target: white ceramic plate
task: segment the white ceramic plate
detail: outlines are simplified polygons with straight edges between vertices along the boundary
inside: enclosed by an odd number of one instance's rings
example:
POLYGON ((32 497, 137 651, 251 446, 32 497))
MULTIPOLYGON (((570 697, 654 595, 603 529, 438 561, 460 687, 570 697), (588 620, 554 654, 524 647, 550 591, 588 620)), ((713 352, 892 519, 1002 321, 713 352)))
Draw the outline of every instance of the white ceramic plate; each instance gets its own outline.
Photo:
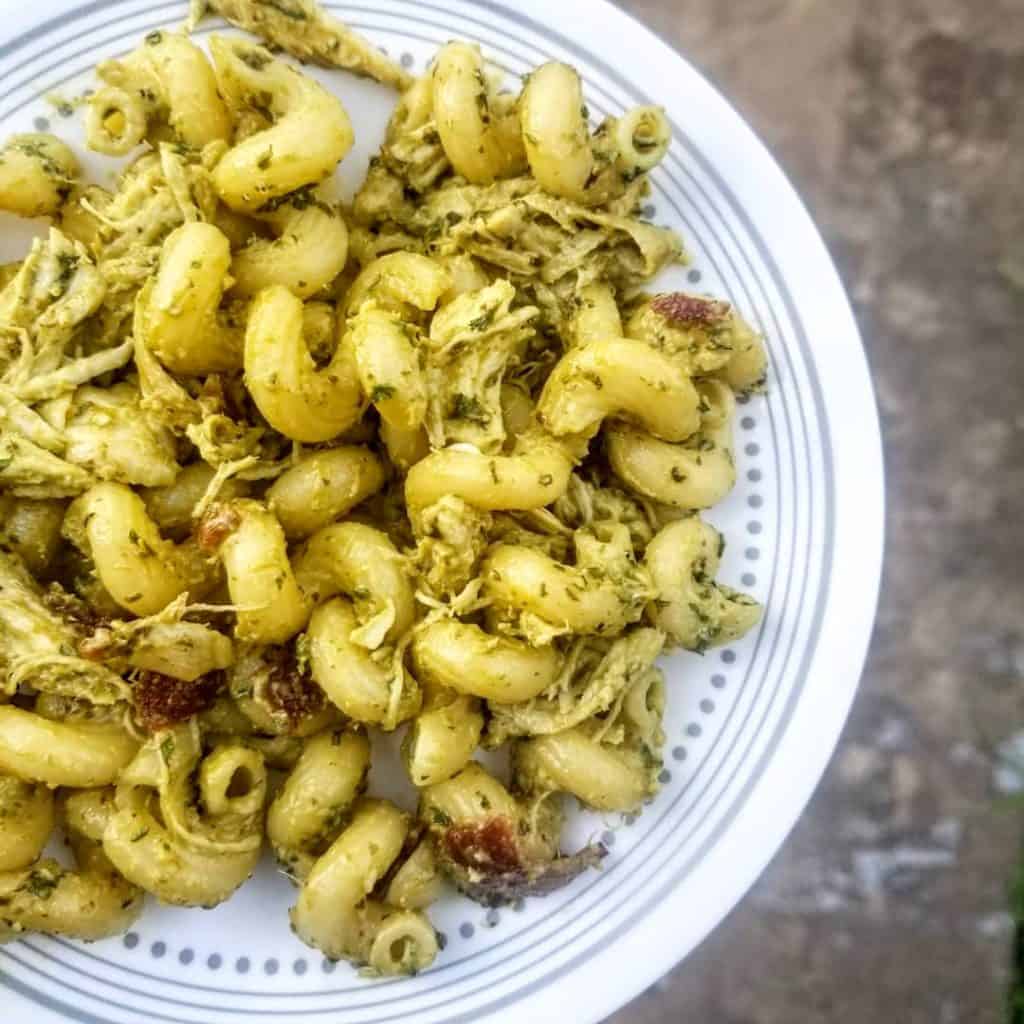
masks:
MULTIPOLYGON (((762 627, 730 649, 668 658, 669 700, 664 789, 638 819, 577 815, 566 846, 601 834, 612 850, 604 868, 551 897, 499 913, 452 896, 430 913, 447 940, 434 968, 414 979, 366 981, 343 964, 330 964, 289 934, 286 912, 295 891, 269 864, 227 904, 208 912, 149 907, 129 935, 90 945, 37 936, 0 948, 2 1004, 10 1022, 254 1024, 259 1021, 346 1024, 525 1021, 594 1022, 616 1009, 683 958, 735 904, 778 848, 823 771, 855 693, 874 613, 882 549, 883 481, 878 422, 865 359, 850 310, 829 256, 795 192, 742 119, 678 54, 604 0, 508 0, 507 4, 456 0, 364 0, 327 6, 416 71, 450 38, 477 39, 495 62, 517 75, 552 57, 578 67, 595 117, 652 101, 667 108, 676 133, 669 157, 652 175, 651 218, 680 229, 696 259, 692 267, 666 273, 659 285, 692 287, 730 298, 765 333, 771 357, 769 393, 740 407, 738 429, 739 485, 711 518, 730 538, 721 576, 755 594, 768 608, 762 627)), ((0 28, 0 131, 52 129, 80 143, 79 117, 62 118, 45 97, 54 91, 73 97, 90 85, 97 60, 128 52, 147 31, 181 23, 185 0, 41 0, 6 3, 0 28)), ((361 179, 395 97, 387 90, 340 73, 316 73, 348 106, 359 141, 339 172, 349 190, 361 179)), ((0 259, 23 252, 25 230, 7 219, 0 226, 0 259)), ((204 22, 200 37, 221 26, 204 22)))

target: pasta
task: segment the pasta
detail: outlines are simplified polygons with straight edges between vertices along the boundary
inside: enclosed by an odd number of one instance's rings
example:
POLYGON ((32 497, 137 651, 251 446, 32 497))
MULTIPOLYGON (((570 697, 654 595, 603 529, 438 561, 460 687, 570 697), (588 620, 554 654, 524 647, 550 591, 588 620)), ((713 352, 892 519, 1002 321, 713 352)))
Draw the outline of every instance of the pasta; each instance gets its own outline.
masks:
POLYGON ((284 532, 276 517, 260 503, 250 499, 241 499, 233 503, 213 506, 200 528, 201 543, 207 550, 218 554, 226 573, 228 589, 232 602, 237 606, 235 636, 243 642, 261 644, 284 643, 297 633, 309 618, 309 604, 297 582, 289 560, 284 532))
POLYGON ((700 429, 684 442, 675 445, 627 424, 617 424, 608 431, 607 440, 609 461, 617 476, 637 493, 674 507, 689 510, 706 509, 720 502, 734 486, 736 473, 732 439, 733 391, 715 379, 701 383, 700 429))
POLYGON ((574 349, 563 357, 548 378, 538 404, 538 418, 556 436, 594 433, 606 416, 640 423, 656 436, 668 441, 681 441, 695 432, 698 426, 698 398, 693 384, 671 360, 642 343, 606 338, 574 349))
POLYGON ((0 872, 16 871, 28 867, 39 857, 51 834, 55 823, 53 794, 45 785, 28 783, 11 775, 2 775, 0 779, 0 818, 3 822, 3 828, 0 832, 0 872))
POLYGON ((268 204, 266 211, 257 211, 254 216, 268 225, 276 236, 272 241, 254 237, 234 255, 231 265, 233 280, 233 295, 248 298, 275 284, 283 284, 302 300, 309 298, 331 283, 344 268, 347 260, 348 234, 344 220, 337 209, 315 194, 300 191, 283 197, 281 202, 268 204))
POLYGON ((296 890, 290 924, 308 945, 378 976, 427 970, 443 945, 427 914, 448 883, 486 907, 552 892, 602 862, 603 844, 563 852, 563 793, 602 813, 635 813, 659 791, 666 691, 657 658, 671 647, 698 653, 740 637, 759 622, 761 606, 718 578, 724 538, 700 516, 728 494, 737 478, 732 434, 736 397, 763 388, 768 362, 762 338, 729 302, 683 292, 650 293, 651 279, 686 256, 680 237, 641 218, 649 175, 670 147, 669 122, 659 107, 641 106, 592 126, 579 73, 549 61, 511 93, 476 44, 448 42, 418 78, 308 0, 192 0, 189 27, 209 9, 267 44, 213 34, 207 55, 186 33, 152 31, 127 55, 98 66, 99 87, 84 104, 87 145, 126 163, 104 187, 83 181, 75 153, 54 135, 14 135, 0 149, 0 210, 52 221, 20 262, 0 269, 0 903, 0 941, 31 931, 95 940, 129 927, 147 894, 178 907, 215 907, 246 883, 267 844, 296 890), (400 91, 380 150, 351 202, 340 203, 333 174, 354 143, 353 123, 339 98, 281 54, 369 76, 400 91), (404 808, 375 796, 374 744, 391 731, 418 803, 404 808), (506 748, 511 771, 501 779, 475 758, 480 749, 506 748), (44 847, 63 830, 75 856, 70 868, 45 855, 44 847))
POLYGON ((211 907, 225 900, 252 873, 261 849, 265 777, 262 756, 250 751, 244 775, 238 766, 228 768, 229 788, 234 785, 241 808, 221 807, 221 814, 193 802, 190 776, 198 768, 208 796, 212 787, 210 763, 224 757, 226 747, 215 747, 204 757, 195 724, 156 732, 119 777, 113 810, 102 832, 103 852, 124 878, 165 902, 177 905, 211 907))
POLYGON ((571 793, 587 805, 603 811, 628 811, 636 809, 649 793, 645 773, 617 753, 603 747, 576 727, 552 735, 530 739, 517 747, 517 770, 519 779, 533 788, 558 790, 571 793))
POLYGON ((0 921, 0 939, 10 939, 34 930, 89 941, 115 935, 129 928, 141 913, 144 893, 120 874, 108 859, 98 836, 109 813, 100 796, 103 790, 83 789, 68 798, 63 817, 75 862, 74 869, 65 868, 54 858, 39 856, 23 868, 0 871, 0 895, 4 908, 0 921))
POLYGON ((300 756, 268 809, 267 834, 278 860, 297 878, 307 877, 318 855, 322 854, 338 835, 355 800, 365 787, 370 761, 370 747, 365 735, 354 731, 329 730, 312 736, 304 745, 300 756))
POLYGON ((245 337, 245 383, 260 411, 270 424, 288 438, 309 443, 331 440, 356 423, 363 409, 363 396, 349 338, 342 337, 328 367, 317 369, 305 343, 301 300, 282 285, 274 285, 259 292, 251 307, 245 337))
POLYGON ((649 616, 654 624, 666 633, 669 642, 702 652, 709 647, 729 643, 750 630, 760 617, 760 607, 747 596, 715 581, 723 542, 720 534, 696 516, 667 525, 651 541, 644 556, 657 590, 657 597, 649 607, 649 616))
POLYGON ((453 42, 446 45, 437 55, 432 72, 433 111, 444 152, 456 172, 475 184, 490 184, 497 178, 509 176, 519 169, 524 153, 513 113, 502 109, 498 97, 493 97, 484 71, 483 60, 478 48, 464 43, 453 42))
POLYGON ((359 629, 353 608, 344 598, 336 598, 321 606, 313 613, 306 636, 308 643, 311 675, 328 699, 353 720, 392 729, 418 711, 421 697, 416 684, 393 653, 385 649, 377 656, 355 641, 359 629))
POLYGON ((190 146, 202 147, 208 142, 228 139, 232 127, 218 89, 214 74, 203 52, 185 36, 177 33, 156 31, 146 36, 141 46, 122 60, 107 60, 98 66, 97 75, 107 84, 90 97, 87 121, 87 137, 90 148, 112 155, 124 155, 144 140, 148 132, 166 134, 190 146))
POLYGON ((312 452, 303 456, 276 479, 267 491, 268 504, 290 539, 303 538, 340 519, 382 487, 385 477, 384 467, 376 454, 367 447, 343 445, 312 452))
POLYGON ((11 136, 0 150, 0 209, 26 217, 36 217, 56 214, 69 195, 78 173, 78 163, 69 147, 52 135, 38 133, 11 136))
POLYGON ((403 743, 403 754, 408 774, 413 784, 419 787, 432 785, 444 781, 464 768, 479 745, 484 725, 479 699, 474 696, 455 692, 446 688, 431 687, 424 701, 424 707, 412 723, 403 743))
POLYGON ((593 162, 580 79, 575 70, 564 64, 553 62, 541 66, 531 74, 521 97, 521 121, 523 138, 531 172, 541 186, 549 193, 578 201, 584 199, 586 187, 593 171, 593 162))
POLYGON ((603 538, 587 531, 578 531, 575 536, 576 565, 569 567, 543 552, 523 545, 495 544, 482 567, 484 591, 492 600, 494 609, 520 621, 520 628, 527 632, 537 619, 555 633, 616 635, 641 616, 643 606, 653 592, 652 584, 646 573, 634 561, 631 538, 627 529, 619 523, 603 538))
POLYGON ((82 788, 109 784, 115 780, 134 754, 137 744, 118 727, 97 723, 53 721, 33 712, 9 705, 0 707, 0 770, 24 781, 55 786, 82 788))
POLYGON ((239 368, 241 361, 242 338, 239 330, 218 315, 227 273, 232 262, 228 238, 214 224, 186 223, 170 233, 161 250, 159 268, 152 286, 147 285, 139 299, 139 324, 143 342, 170 371, 192 376, 239 368))
POLYGON ((75 501, 69 509, 64 522, 65 533, 92 561, 97 576, 105 590, 119 606, 138 615, 149 615, 160 611, 181 594, 201 590, 210 572, 200 550, 191 539, 176 546, 162 538, 146 511, 144 500, 124 484, 98 483, 75 501))
POLYGON ((380 974, 412 973, 430 966, 438 950, 435 930, 420 912, 392 907, 367 897, 399 856, 408 831, 408 817, 386 801, 364 799, 356 806, 351 821, 327 851, 317 860, 304 883, 291 916, 297 935, 332 958, 345 958, 368 965, 380 974))
POLYGON ((506 703, 530 700, 549 687, 556 677, 559 664, 558 652, 550 646, 536 647, 524 642, 490 634, 474 624, 442 620, 424 627, 413 639, 413 657, 419 672, 426 679, 470 695, 506 703))
POLYGON ((213 174, 213 184, 221 199, 233 210, 250 213, 265 208, 267 204, 297 190, 323 181, 352 146, 353 134, 349 118, 339 101, 311 79, 285 63, 274 60, 267 50, 240 40, 215 37, 210 44, 218 83, 227 95, 229 107, 243 110, 264 103, 274 123, 237 142, 218 163, 213 174))
POLYGON ((61 530, 65 512, 65 505, 57 500, 32 500, 5 495, 0 497, 0 546, 16 554, 34 577, 45 576, 58 554, 61 530))

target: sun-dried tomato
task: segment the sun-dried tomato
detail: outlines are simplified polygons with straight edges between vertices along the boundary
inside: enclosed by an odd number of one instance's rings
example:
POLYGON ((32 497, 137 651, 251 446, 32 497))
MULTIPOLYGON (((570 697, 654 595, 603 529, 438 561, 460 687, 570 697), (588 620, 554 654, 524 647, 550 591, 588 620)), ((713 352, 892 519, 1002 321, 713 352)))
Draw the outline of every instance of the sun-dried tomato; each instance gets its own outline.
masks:
POLYGON ((673 323, 680 324, 690 324, 711 325, 719 323, 728 318, 731 306, 727 302, 690 295, 680 292, 658 295, 651 303, 651 309, 673 323))
POLYGON ((132 694, 136 721, 144 730, 152 732, 171 727, 210 707, 224 683, 223 672, 211 672, 191 682, 186 681, 153 671, 140 671, 133 685, 132 694))
POLYGON ((479 824, 453 826, 444 833, 443 841, 446 853, 455 863, 489 873, 514 871, 522 867, 522 863, 514 823, 506 816, 495 816, 479 824))
POLYGON ((271 710, 283 713, 293 727, 306 718, 319 712, 323 707, 325 698, 322 690, 309 676, 302 672, 291 648, 283 646, 267 648, 263 655, 268 668, 268 677, 264 696, 271 710))
POLYGON ((214 503, 203 517, 196 532, 197 541, 201 549, 211 553, 217 551, 221 545, 240 525, 241 517, 237 510, 225 503, 214 503))

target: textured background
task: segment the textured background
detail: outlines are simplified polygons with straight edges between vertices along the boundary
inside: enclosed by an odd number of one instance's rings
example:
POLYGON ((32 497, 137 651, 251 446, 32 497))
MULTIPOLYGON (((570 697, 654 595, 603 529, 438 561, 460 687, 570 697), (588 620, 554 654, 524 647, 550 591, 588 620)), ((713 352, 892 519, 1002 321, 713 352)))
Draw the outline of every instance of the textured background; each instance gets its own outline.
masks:
POLYGON ((754 126, 791 176, 825 235, 851 294, 874 373, 885 439, 888 481, 887 561, 876 633, 859 697, 829 772, 798 828, 751 893, 692 957, 608 1024, 960 1024, 1001 1022, 1012 938, 1007 892, 1020 851, 1024 800, 1024 353, 1024 0, 619 0, 708 74, 754 126))

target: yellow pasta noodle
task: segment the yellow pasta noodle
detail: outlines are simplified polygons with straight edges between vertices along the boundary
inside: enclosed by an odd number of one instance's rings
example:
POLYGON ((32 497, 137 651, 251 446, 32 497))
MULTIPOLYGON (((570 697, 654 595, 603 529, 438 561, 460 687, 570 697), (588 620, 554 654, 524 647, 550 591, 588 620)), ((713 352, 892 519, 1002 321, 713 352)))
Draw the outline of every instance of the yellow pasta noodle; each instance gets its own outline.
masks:
POLYGON ((323 853, 343 827, 354 802, 364 788, 370 765, 370 746, 365 736, 359 732, 335 730, 320 732, 307 740, 298 759, 268 810, 267 835, 279 860, 295 877, 306 878, 318 855, 323 853))
POLYGON ((58 500, 42 500, 20 499, 0 494, 0 545, 14 551, 34 576, 44 576, 50 568, 58 552, 66 504, 58 500))
POLYGON ((256 862, 251 854, 230 854, 223 856, 212 856, 171 840, 139 792, 132 791, 119 799, 119 807, 105 833, 103 847, 106 854, 119 871, 140 887, 163 901, 174 905, 211 907, 227 898, 249 875, 256 862))
POLYGON ((273 284, 283 284, 302 299, 308 298, 330 284, 345 267, 348 251, 348 231, 340 210, 314 194, 300 191, 287 195, 256 216, 268 224, 276 236, 272 241, 254 237, 236 253, 230 266, 234 281, 233 296, 250 297, 273 284))
POLYGON ((0 775, 0 873, 20 870, 29 866, 39 857, 51 834, 55 821, 53 792, 42 783, 29 783, 12 775, 0 775))
POLYGON ((373 299, 378 305, 402 313, 410 307, 425 312, 433 309, 452 287, 452 276, 438 261, 417 253, 409 252, 395 252, 380 257, 367 264, 353 281, 345 295, 345 308, 348 315, 353 315, 366 300, 373 299))
POLYGON ((268 97, 269 110, 275 119, 273 125, 247 137, 229 150, 215 167, 213 182, 220 196, 229 207, 242 212, 254 212, 279 197, 306 186, 318 184, 330 174, 354 142, 351 124, 342 104, 315 81, 273 57, 266 49, 238 39, 214 36, 211 40, 211 51, 220 89, 232 102, 244 104, 248 96, 268 97))
POLYGON ((0 209, 26 217, 54 216, 70 194, 79 169, 77 161, 69 147, 54 136, 42 133, 12 135, 0 149, 0 209))
POLYGON ((160 267, 152 287, 145 289, 139 299, 141 305, 138 326, 144 333, 144 343, 168 369, 178 374, 193 375, 235 369, 241 366, 243 337, 241 329, 228 321, 219 308, 231 259, 229 240, 213 224, 191 223, 180 226, 168 236, 161 251, 160 267))
POLYGON ((385 899, 388 904, 405 910, 414 909, 424 909, 439 899, 442 893, 442 879, 432 844, 425 838, 419 842, 393 875, 385 893, 385 899))
POLYGON ((102 839, 104 853, 124 877, 165 902, 184 906, 213 906, 227 898, 251 873, 260 854, 263 816, 262 797, 266 781, 262 755, 236 747, 244 762, 227 747, 218 747, 204 755, 196 726, 181 726, 154 735, 120 776, 114 809, 105 825, 102 839), (212 777, 225 772, 216 762, 227 759, 228 777, 236 788, 233 805, 219 806, 220 815, 195 805, 191 777, 196 770, 208 796, 223 789, 212 777), (238 779, 239 765, 245 764, 245 777, 238 779))
POLYGON ((246 386, 267 421, 288 438, 311 443, 332 440, 357 421, 363 409, 363 397, 351 346, 342 335, 330 364, 321 370, 316 367, 303 338, 302 301, 281 284, 262 290, 252 304, 246 329, 244 356, 246 386))
POLYGON ((350 603, 345 598, 334 598, 314 611, 306 634, 312 675, 330 701, 355 721, 379 726, 389 730, 416 714, 421 704, 421 694, 415 680, 402 668, 400 657, 385 648, 374 655, 352 638, 358 629, 358 621, 350 603))
POLYGON ((37 782, 52 786, 88 787, 105 785, 114 781, 123 767, 130 761, 137 748, 137 742, 118 727, 99 724, 51 721, 31 712, 11 706, 0 706, 0 771, 28 782, 37 782))
POLYGON ((212 141, 229 139, 231 127, 228 113, 218 92, 214 73, 202 51, 186 37, 178 33, 155 31, 146 36, 141 46, 121 60, 108 60, 99 65, 96 72, 108 85, 90 98, 89 142, 92 147, 114 155, 127 152, 148 132, 160 137, 164 129, 174 139, 190 146, 201 147, 212 141), (141 115, 143 122, 141 136, 137 120, 141 115))
POLYGON ((416 347, 414 328, 391 313, 378 307, 371 301, 362 305, 351 321, 349 334, 363 391, 378 411, 383 421, 398 431, 411 432, 420 427, 426 414, 426 383, 420 365, 420 357, 416 347))
POLYGON ((95 91, 90 98, 86 122, 87 143, 91 149, 110 156, 122 156, 129 153, 143 142, 147 130, 149 111, 145 102, 137 92, 113 85, 107 85, 95 91))
POLYGON ((455 42, 445 45, 436 57, 433 69, 433 110, 444 151, 456 171, 474 184, 489 184, 496 179, 515 173, 523 157, 522 142, 515 130, 514 113, 504 113, 492 97, 479 49, 468 44, 455 42))
POLYGON ((358 446, 339 446, 310 453, 298 461, 277 479, 267 492, 268 503, 289 538, 302 538, 310 535, 340 518, 378 490, 384 484, 385 472, 379 458, 369 448, 358 446))
POLYGON ((305 625, 310 613, 309 602, 296 581, 288 556, 284 532, 278 520, 260 503, 242 498, 235 502, 214 506, 208 513, 201 528, 205 549, 217 553, 224 566, 231 599, 237 610, 236 635, 238 639, 250 643, 280 643, 289 639, 305 625))
POLYGON ((613 136, 620 171, 628 175, 634 175, 650 170, 664 158, 671 140, 671 131, 664 111, 659 107, 645 106, 633 109, 614 121, 613 136))
POLYGON ((201 593, 208 587, 212 574, 197 546, 190 540, 178 546, 164 539, 148 515, 143 500, 126 485, 101 482, 77 499, 69 510, 64 529, 80 547, 88 551, 104 588, 120 606, 142 616, 158 612, 182 593, 201 593))
POLYGON ((530 75, 520 100, 522 133, 531 172, 544 189, 551 194, 579 201, 583 200, 594 168, 580 79, 575 69, 559 62, 550 62, 536 69, 530 75))
POLYGON ((485 591, 499 607, 534 616, 558 630, 579 634, 614 635, 641 616, 643 607, 653 592, 653 585, 647 573, 635 565, 629 531, 621 524, 605 540, 582 531, 576 534, 577 565, 566 566, 542 551, 522 545, 496 544, 481 569, 485 591))
POLYGON ((405 489, 407 505, 414 509, 428 506, 447 496, 458 496, 474 507, 486 510, 526 510, 540 508, 551 503, 565 491, 573 463, 565 448, 552 438, 540 435, 522 439, 514 454, 490 456, 453 447, 431 453, 413 466, 408 475, 405 489))
POLYGON ((426 679, 468 695, 504 702, 526 701, 540 693, 554 682, 559 666, 559 654, 551 647, 535 648, 526 643, 488 634, 477 626, 453 621, 442 621, 427 626, 415 634, 412 647, 415 664, 426 679))
POLYGON ((732 490, 736 476, 732 437, 732 419, 735 401, 728 385, 709 380, 699 385, 704 408, 701 414, 701 429, 689 440, 681 444, 672 444, 634 427, 616 424, 607 431, 607 448, 609 461, 615 473, 624 484, 641 495, 681 509, 704 509, 718 503, 732 490))
POLYGON ((569 327, 574 345, 583 346, 591 342, 605 341, 623 336, 623 325, 613 290, 606 282, 594 282, 581 288, 577 297, 577 306, 570 322, 569 327))
POLYGON ((478 698, 433 686, 428 693, 423 709, 412 722, 403 745, 403 754, 408 774, 415 786, 429 786, 443 781, 462 769, 472 756, 480 742, 484 722, 478 698))
POLYGON ((316 603, 326 600, 339 593, 344 593, 354 600, 360 618, 368 628, 363 640, 370 650, 383 642, 394 642, 408 630, 413 620, 413 594, 399 553, 387 535, 376 529, 353 521, 325 527, 311 537, 295 564, 295 573, 300 586, 309 601, 316 603))
POLYGON ((430 965, 437 953, 437 937, 426 919, 416 911, 393 910, 367 897, 399 854, 408 830, 408 817, 386 801, 364 799, 356 808, 351 822, 314 866, 305 882, 291 916, 297 935, 332 958, 343 957, 367 964, 380 974, 415 972, 430 965))
POLYGON ((29 930, 89 941, 109 937, 125 931, 137 918, 142 909, 142 892, 123 878, 111 864, 99 843, 71 829, 69 840, 75 859, 75 868, 67 869, 53 858, 41 858, 29 867, 18 871, 0 873, 0 895, 4 908, 0 923, 0 940, 13 938, 29 930))
POLYGON ((646 551, 645 559, 658 591, 657 599, 649 607, 650 618, 668 637, 670 642, 692 650, 700 650, 732 642, 751 629, 760 618, 761 609, 756 601, 715 581, 721 550, 722 538, 714 528, 694 516, 667 525, 653 538, 646 551))
POLYGON ((603 811, 633 811, 649 793, 648 780, 640 765, 594 741, 577 727, 551 735, 530 739, 517 746, 516 759, 518 775, 531 789, 568 791, 587 805, 603 811))
POLYGON ((667 358, 648 346, 626 339, 608 338, 571 350, 556 366, 546 383, 538 405, 538 418, 554 435, 593 433, 606 416, 617 416, 640 424, 657 437, 671 441, 681 441, 695 432, 699 424, 698 396, 690 380, 667 358))
POLYGON ((426 431, 421 427, 409 429, 395 426, 382 420, 379 433, 390 460, 400 471, 405 472, 430 453, 429 441, 426 431))
MULTIPOLYGON (((163 534, 179 537, 187 536, 192 530, 197 518, 197 510, 215 477, 215 470, 205 462, 199 461, 181 468, 172 483, 140 492, 150 517, 163 534)), ((223 500, 244 496, 248 488, 244 481, 233 478, 223 482, 218 491, 218 499, 223 500)))

